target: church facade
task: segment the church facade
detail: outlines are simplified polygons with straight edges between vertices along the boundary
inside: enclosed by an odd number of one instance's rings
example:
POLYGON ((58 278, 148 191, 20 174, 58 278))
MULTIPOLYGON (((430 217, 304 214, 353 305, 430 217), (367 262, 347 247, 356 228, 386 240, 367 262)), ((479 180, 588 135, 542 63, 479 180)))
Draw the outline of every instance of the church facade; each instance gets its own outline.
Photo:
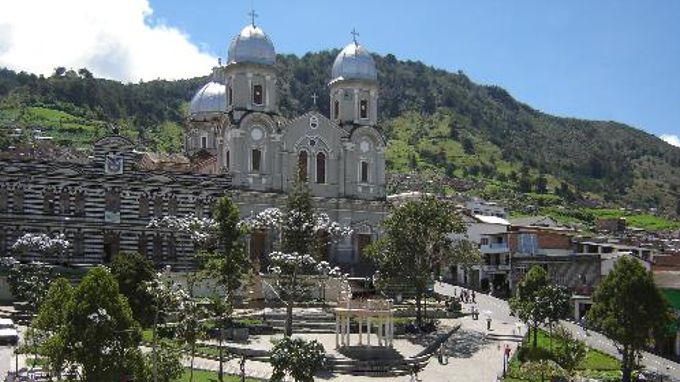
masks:
MULTIPOLYGON (((379 225, 385 217, 385 141, 377 126, 378 83, 376 66, 369 52, 355 39, 340 52, 334 61, 328 86, 330 94, 330 117, 313 110, 291 120, 279 115, 277 104, 277 73, 275 67, 276 53, 272 42, 262 29, 253 23, 245 27, 230 43, 226 65, 215 66, 210 80, 193 96, 186 122, 185 150, 188 157, 207 152, 212 159, 203 171, 217 174, 228 173, 232 179, 232 194, 243 215, 255 213, 269 207, 283 207, 286 195, 298 177, 307 183, 318 207, 342 224, 353 227, 354 236, 334 245, 329 256, 337 264, 361 264, 363 248, 377 237, 379 225)), ((251 255, 260 256, 271 249, 271 238, 255 237, 250 240, 251 255)))
MULTIPOLYGON (((109 136, 94 142, 94 156, 84 163, 39 159, 0 159, 0 257, 11 253, 11 244, 24 233, 63 233, 73 245, 65 256, 71 262, 85 265, 109 262, 120 252, 138 251, 159 264, 168 264, 179 270, 193 267, 193 245, 185 234, 147 227, 150 219, 167 215, 208 215, 215 200, 224 195, 231 197, 245 217, 271 207, 284 208, 288 192, 298 177, 308 184, 316 207, 325 212, 334 220, 353 229, 353 235, 330 245, 328 259, 355 274, 362 274, 363 248, 378 237, 380 224, 386 216, 385 191, 385 141, 377 126, 377 72, 372 57, 356 40, 347 45, 336 58, 329 81, 331 116, 326 116, 314 110, 292 119, 285 118, 278 112, 274 45, 262 29, 252 23, 244 28, 230 43, 227 63, 214 68, 211 78, 193 97, 185 123, 184 156, 164 163, 165 155, 141 152, 136 144, 121 136, 109 136)), ((273 238, 254 233, 247 243, 252 257, 261 258, 272 249, 273 238)), ((28 253, 22 259, 48 260, 36 253, 28 253)))

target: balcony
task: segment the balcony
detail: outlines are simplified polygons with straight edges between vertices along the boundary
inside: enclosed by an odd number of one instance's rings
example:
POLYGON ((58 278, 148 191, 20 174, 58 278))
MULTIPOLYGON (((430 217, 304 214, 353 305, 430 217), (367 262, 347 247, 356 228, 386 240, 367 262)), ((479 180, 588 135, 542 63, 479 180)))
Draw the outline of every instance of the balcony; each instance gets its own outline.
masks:
POLYGON ((510 271, 512 267, 508 264, 501 264, 495 265, 497 264, 494 264, 490 265, 482 265, 482 271, 486 272, 505 271, 510 271))
POLYGON ((509 252, 509 248, 507 243, 503 242, 505 243, 494 243, 483 245, 480 246, 480 252, 483 254, 492 254, 505 253, 509 252))

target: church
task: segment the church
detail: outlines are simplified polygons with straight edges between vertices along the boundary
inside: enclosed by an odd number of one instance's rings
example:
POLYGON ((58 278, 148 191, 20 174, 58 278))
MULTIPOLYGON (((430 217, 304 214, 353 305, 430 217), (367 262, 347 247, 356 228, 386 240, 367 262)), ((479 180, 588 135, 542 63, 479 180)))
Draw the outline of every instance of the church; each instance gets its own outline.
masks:
MULTIPOLYGON (((210 79, 193 97, 186 121, 185 150, 188 157, 202 157, 203 165, 199 171, 212 174, 229 173, 232 179, 232 193, 243 214, 256 213, 268 207, 283 207, 285 196, 298 177, 307 182, 317 205, 339 223, 352 227, 354 236, 332 246, 330 257, 335 263, 361 264, 363 247, 375 239, 378 227, 385 215, 385 140, 377 126, 378 83, 376 66, 369 52, 354 38, 337 56, 332 67, 328 85, 331 116, 325 116, 314 110, 289 120, 279 114, 277 106, 277 80, 275 48, 270 38, 256 23, 252 22, 231 40, 226 64, 214 68, 210 79)), ((271 249, 271 238, 253 237, 250 242, 251 255, 260 256, 271 249)))
MULTIPOLYGON (((184 154, 147 153, 140 144, 115 134, 94 141, 92 156, 84 162, 38 155, 34 157, 0 158, 0 256, 15 255, 10 246, 25 233, 63 234, 72 244, 65 256, 69 263, 86 266, 110 262, 120 252, 139 252, 160 265, 169 265, 178 271, 195 267, 193 243, 187 235, 167 229, 148 227, 149 220, 167 215, 185 215, 208 216, 215 200, 227 194, 238 206, 244 218, 270 207, 284 208, 288 192, 299 177, 310 187, 315 206, 341 224, 352 228, 353 234, 329 246, 328 260, 356 275, 369 273, 371 267, 362 256, 364 248, 378 237, 380 224, 386 216, 385 161, 386 142, 377 126, 378 83, 375 63, 366 49, 354 39, 338 55, 333 64, 328 84, 332 114, 326 117, 314 109, 291 120, 278 113, 276 55, 273 43, 254 20, 231 40, 226 64, 215 67, 209 80, 193 97, 185 120, 184 154)), ((253 259, 261 259, 273 249, 274 238, 256 232, 248 238, 247 245, 253 259)), ((19 260, 57 261, 39 253, 23 253, 19 260)))

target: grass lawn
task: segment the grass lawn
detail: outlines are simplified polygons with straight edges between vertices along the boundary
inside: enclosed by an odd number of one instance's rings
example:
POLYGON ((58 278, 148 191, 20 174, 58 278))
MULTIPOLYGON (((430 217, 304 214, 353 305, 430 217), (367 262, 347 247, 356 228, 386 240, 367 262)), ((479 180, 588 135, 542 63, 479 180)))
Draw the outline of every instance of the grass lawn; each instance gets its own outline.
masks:
MULTIPOLYGON (((619 376, 620 364, 618 360, 606 354, 594 349, 588 348, 584 359, 578 366, 574 372, 584 376, 603 378, 605 380, 614 380, 619 376)), ((510 361, 508 372, 508 376, 503 380, 506 382, 530 381, 528 379, 523 378, 520 371, 521 364, 515 353, 510 361)), ((548 351, 551 347, 549 334, 544 331, 539 331, 537 339, 537 347, 548 351)), ((522 346, 528 347, 532 347, 532 339, 527 339, 523 342, 522 346)), ((560 344, 554 339, 553 339, 552 347, 560 344)))
MULTIPOLYGON (((193 382, 206 382, 217 381, 217 372, 212 372, 201 370, 194 370, 194 375, 193 382)), ((224 382, 240 382, 241 380, 239 376, 229 375, 224 375, 224 382)), ((185 374, 176 382, 188 382, 190 373, 188 369, 185 369, 185 374)), ((246 379, 247 382, 256 382, 259 380, 247 378, 246 379)))

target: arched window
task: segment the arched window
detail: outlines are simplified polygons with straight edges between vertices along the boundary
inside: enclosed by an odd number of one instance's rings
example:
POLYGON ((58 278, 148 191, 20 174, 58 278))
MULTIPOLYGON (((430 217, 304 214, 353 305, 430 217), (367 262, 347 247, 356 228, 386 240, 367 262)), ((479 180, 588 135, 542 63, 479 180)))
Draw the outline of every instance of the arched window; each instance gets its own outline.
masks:
POLYGON ((67 188, 62 189, 62 190, 60 194, 60 211, 61 213, 66 215, 70 214, 70 194, 67 188))
POLYGON ((252 172, 253 172, 257 173, 261 171, 261 156, 262 154, 260 149, 253 149, 251 153, 251 158, 252 172))
POLYGON ((334 103, 333 111, 333 115, 335 119, 339 119, 339 100, 335 100, 334 103))
POLYGON ((225 166, 228 171, 230 168, 230 152, 228 149, 225 154, 225 166))
POLYGON ((308 173, 307 174, 308 164, 308 153, 305 151, 300 151, 300 152, 298 156, 298 176, 301 181, 306 182, 308 173))
POLYGON ((360 103, 360 118, 364 119, 368 118, 368 101, 366 100, 361 100, 360 103))
POLYGON ((263 89, 262 85, 254 85, 253 90, 253 103, 256 105, 262 105, 263 103, 263 89))
POLYGON ((145 232, 142 232, 138 237, 138 253, 143 256, 146 257, 147 253, 147 237, 145 232))
POLYGON ((23 213, 24 211, 24 192, 22 188, 18 187, 14 189, 13 206, 13 212, 16 213, 23 213))
POLYGON ((139 216, 140 218, 144 218, 148 217, 149 213, 149 199, 146 193, 144 193, 140 195, 139 200, 139 216))
POLYGON ((46 189, 43 194, 44 198, 44 206, 43 210, 44 214, 50 215, 54 214, 54 192, 50 189, 46 189))
POLYGON ((368 183, 369 179, 369 169, 368 162, 364 161, 361 161, 360 168, 360 182, 363 183, 368 183))
POLYGON ((229 85, 228 90, 228 104, 231 105, 233 104, 233 90, 231 85, 229 85))
POLYGON ((321 184, 327 183, 326 182, 326 156, 323 152, 319 152, 316 157, 316 183, 321 184))

